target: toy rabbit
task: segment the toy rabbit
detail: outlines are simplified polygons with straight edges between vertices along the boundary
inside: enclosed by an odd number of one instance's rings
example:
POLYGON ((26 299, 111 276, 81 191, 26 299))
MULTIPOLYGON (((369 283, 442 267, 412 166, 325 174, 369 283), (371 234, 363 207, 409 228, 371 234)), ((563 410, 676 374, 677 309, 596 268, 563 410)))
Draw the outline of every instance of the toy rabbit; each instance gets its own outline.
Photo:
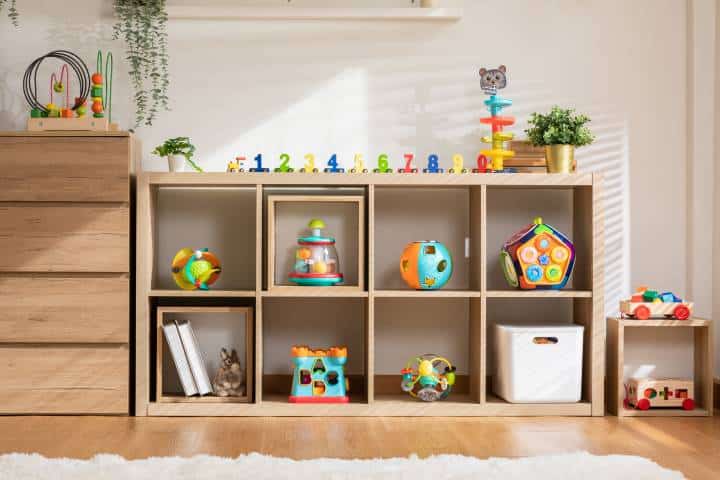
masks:
POLYGON ((227 349, 222 348, 220 353, 222 363, 215 376, 213 382, 213 387, 217 395, 222 397, 233 396, 241 396, 245 395, 245 373, 242 369, 240 363, 236 350, 234 348, 229 354, 227 349))

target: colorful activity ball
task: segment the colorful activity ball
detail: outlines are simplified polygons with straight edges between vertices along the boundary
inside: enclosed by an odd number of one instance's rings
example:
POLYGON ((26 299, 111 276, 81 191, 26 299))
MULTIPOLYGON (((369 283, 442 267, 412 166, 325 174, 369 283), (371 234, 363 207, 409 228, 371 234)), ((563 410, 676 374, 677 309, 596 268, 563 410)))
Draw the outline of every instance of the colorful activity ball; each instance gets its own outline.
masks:
POLYGON ((218 258, 206 248, 195 250, 188 248, 182 248, 175 256, 172 262, 172 269, 173 279, 179 287, 185 290, 208 290, 211 285, 216 282, 221 272, 221 267, 218 258))
POLYGON ((536 217, 534 222, 517 232, 503 245, 500 255, 501 265, 507 281, 510 286, 525 289, 560 289, 564 287, 569 279, 575 263, 575 248, 571 241, 563 234, 553 227, 543 223, 542 217, 536 217))
POLYGON ((447 398, 451 392, 456 378, 456 368, 444 357, 433 354, 425 354, 410 359, 402 371, 401 389, 412 397, 423 401, 430 402, 447 398))
POLYGON ((453 267, 452 258, 448 249, 441 242, 432 241, 416 241, 407 245, 403 251, 400 260, 400 272, 403 279, 411 288, 418 290, 440 289, 446 284, 452 275, 453 267))

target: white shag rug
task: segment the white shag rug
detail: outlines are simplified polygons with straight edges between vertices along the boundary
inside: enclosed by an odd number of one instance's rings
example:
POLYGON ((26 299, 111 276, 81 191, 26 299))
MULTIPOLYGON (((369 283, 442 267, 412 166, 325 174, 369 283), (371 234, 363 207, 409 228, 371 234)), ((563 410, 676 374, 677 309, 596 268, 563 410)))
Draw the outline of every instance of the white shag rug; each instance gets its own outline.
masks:
POLYGON ((642 457, 621 455, 597 456, 585 452, 512 459, 492 458, 485 460, 457 455, 442 455, 421 459, 414 456, 406 458, 362 460, 319 459, 298 461, 255 454, 244 455, 234 459, 202 455, 189 458, 167 457, 128 461, 117 455, 98 455, 89 460, 63 459, 49 459, 37 454, 8 454, 0 456, 0 478, 4 480, 229 480, 264 480, 277 479, 300 480, 424 480, 471 479, 494 480, 530 480, 553 479, 592 480, 596 479, 675 480, 685 478, 681 473, 663 468, 651 461, 642 457))

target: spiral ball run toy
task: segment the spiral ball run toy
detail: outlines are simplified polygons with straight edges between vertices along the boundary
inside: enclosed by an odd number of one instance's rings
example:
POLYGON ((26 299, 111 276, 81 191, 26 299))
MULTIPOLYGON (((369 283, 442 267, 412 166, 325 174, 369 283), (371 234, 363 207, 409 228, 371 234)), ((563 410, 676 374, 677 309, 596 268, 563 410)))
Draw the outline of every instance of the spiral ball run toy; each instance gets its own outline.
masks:
POLYGON ((444 399, 448 397, 455 382, 455 373, 456 369, 446 358, 432 354, 424 354, 409 360, 402 372, 401 389, 415 398, 428 402, 444 399))
POLYGON ((482 150, 482 154, 490 160, 491 171, 512 173, 514 170, 504 169, 504 158, 515 156, 514 152, 505 148, 504 143, 513 139, 514 135, 508 132, 504 132, 502 128, 515 124, 515 118, 511 116, 501 116, 502 110, 512 105, 512 100, 498 96, 497 91, 507 85, 506 67, 501 65, 496 69, 481 68, 479 72, 481 80, 481 86, 485 94, 490 96, 484 102, 491 115, 480 119, 481 123, 490 125, 492 134, 481 138, 482 143, 490 144, 491 148, 482 150))
POLYGON ((216 282, 221 272, 221 267, 218 258, 206 248, 195 250, 188 248, 182 248, 175 256, 172 262, 172 272, 175 283, 183 290, 208 290, 211 285, 216 282))

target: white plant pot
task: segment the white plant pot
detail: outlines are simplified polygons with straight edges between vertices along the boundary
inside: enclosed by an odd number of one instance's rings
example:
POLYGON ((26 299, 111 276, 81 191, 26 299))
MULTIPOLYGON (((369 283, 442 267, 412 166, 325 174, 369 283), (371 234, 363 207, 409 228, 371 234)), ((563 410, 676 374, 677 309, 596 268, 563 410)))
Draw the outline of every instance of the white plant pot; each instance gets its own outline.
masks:
POLYGON ((185 169, 185 158, 180 155, 171 155, 167 157, 169 170, 171 172, 183 172, 185 169))

